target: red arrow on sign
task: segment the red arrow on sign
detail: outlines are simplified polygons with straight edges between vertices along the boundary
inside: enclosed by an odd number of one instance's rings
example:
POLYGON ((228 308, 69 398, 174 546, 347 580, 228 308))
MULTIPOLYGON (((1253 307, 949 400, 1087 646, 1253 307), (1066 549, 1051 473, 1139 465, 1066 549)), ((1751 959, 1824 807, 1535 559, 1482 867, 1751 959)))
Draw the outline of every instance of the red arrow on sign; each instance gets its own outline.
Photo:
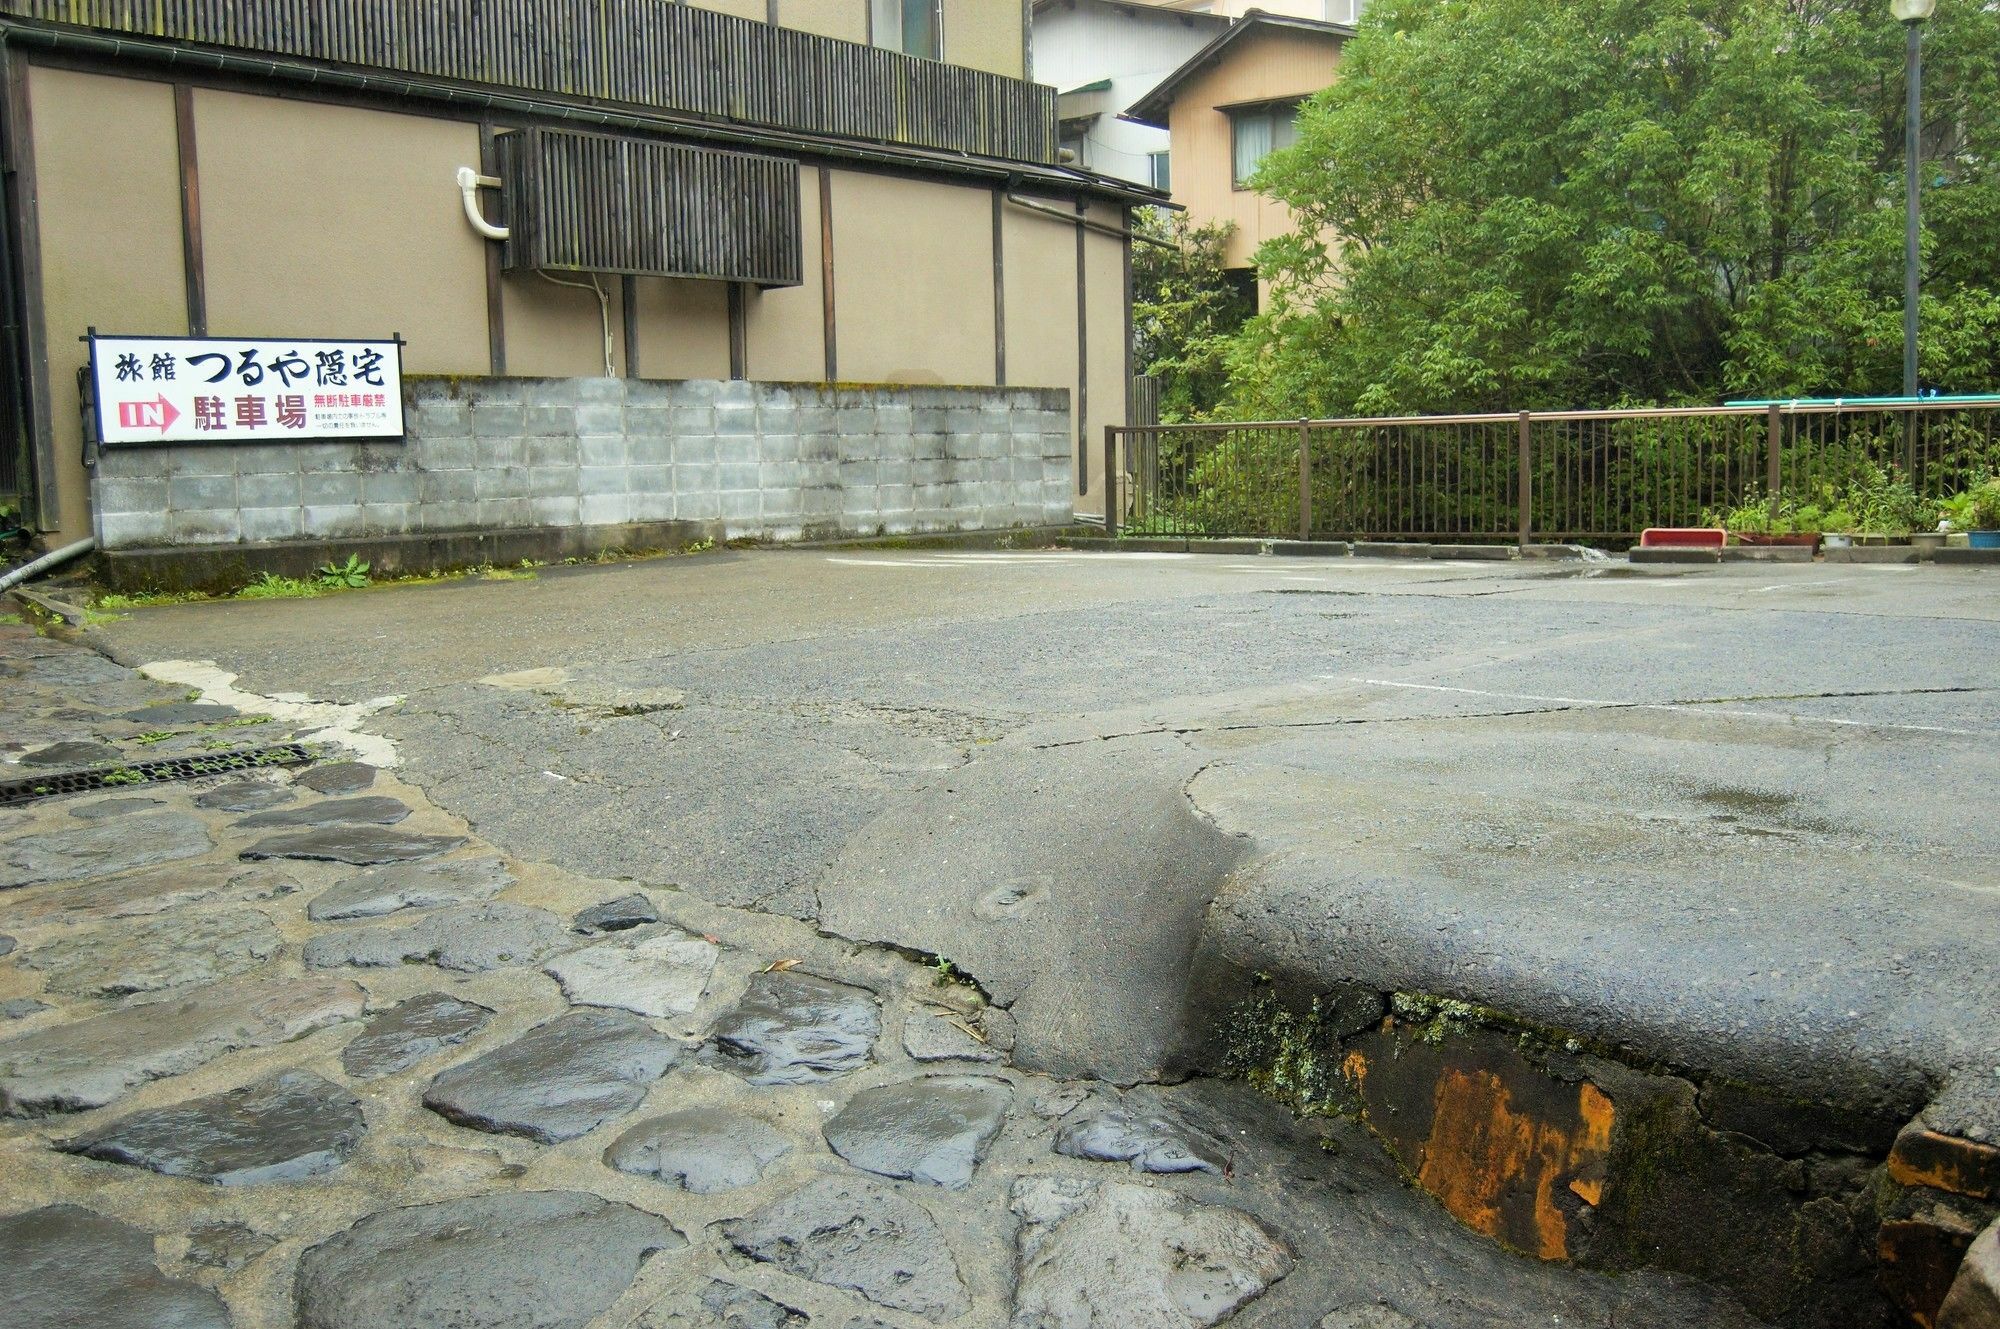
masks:
POLYGON ((182 414, 162 395, 152 401, 122 402, 118 404, 120 426, 124 428, 158 428, 163 435, 182 414))

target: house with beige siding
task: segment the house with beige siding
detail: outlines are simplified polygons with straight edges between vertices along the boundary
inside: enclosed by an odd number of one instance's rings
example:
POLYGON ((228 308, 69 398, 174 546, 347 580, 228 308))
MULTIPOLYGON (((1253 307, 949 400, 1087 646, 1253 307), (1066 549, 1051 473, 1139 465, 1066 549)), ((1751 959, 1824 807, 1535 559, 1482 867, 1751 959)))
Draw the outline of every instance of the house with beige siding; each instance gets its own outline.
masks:
POLYGON ((94 536, 108 553, 158 561, 161 551, 356 548, 394 565, 457 554, 658 544, 681 532, 774 537, 1047 524, 1099 509, 1103 428, 1124 421, 1128 386, 1128 212, 1155 194, 1060 162, 1054 91, 1029 81, 1027 5, 1020 0, 456 0, 401 6, 326 0, 307 24, 287 0, 0 0, 0 139, 6 171, 0 506, 14 499, 52 543, 94 536), (381 402, 286 370, 365 342, 401 365, 381 402), (231 359, 193 427, 186 378, 202 348, 231 359), (357 401, 401 416, 367 437, 338 435, 341 412, 357 401))
POLYGON ((1172 197, 1196 224, 1226 223, 1234 226, 1224 252, 1229 267, 1249 273, 1257 250, 1266 240, 1292 232, 1296 224, 1287 206, 1252 189, 1248 182, 1266 155, 1295 141, 1297 110, 1308 97, 1330 85, 1337 77, 1343 47, 1355 31, 1349 24, 1252 11, 1239 18, 1124 112, 1128 120, 1168 131, 1173 161, 1172 197))

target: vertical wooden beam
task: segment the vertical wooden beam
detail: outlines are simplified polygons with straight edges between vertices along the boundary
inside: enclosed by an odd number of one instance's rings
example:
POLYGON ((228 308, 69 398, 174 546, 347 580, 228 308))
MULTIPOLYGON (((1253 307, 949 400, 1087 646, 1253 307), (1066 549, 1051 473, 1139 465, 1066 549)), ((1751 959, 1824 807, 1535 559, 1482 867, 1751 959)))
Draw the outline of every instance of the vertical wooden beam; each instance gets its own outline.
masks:
POLYGON ((1103 491, 1106 532, 1107 536, 1116 537, 1121 531, 1117 458, 1117 427, 1107 424, 1104 428, 1103 461, 1103 491))
POLYGON ((34 517, 41 530, 54 530, 60 523, 60 508, 52 416, 39 231, 38 202, 27 63, 11 49, 6 58, 7 135, 9 202, 15 220, 20 266, 19 294, 25 379, 26 411, 34 463, 34 517))
POLYGON ((995 188, 992 197, 992 235, 995 385, 1005 387, 1007 382, 1005 272, 1004 255, 1004 222, 1005 188, 995 188))
MULTIPOLYGON (((489 373, 496 378, 507 374, 507 355, 505 331, 502 253, 499 243, 480 238, 485 250, 485 280, 489 350, 489 373)), ((481 172, 490 176, 499 173, 495 126, 489 121, 482 121, 479 128, 480 140, 481 172)))
POLYGON ((1087 201, 1079 198, 1074 205, 1078 216, 1075 228, 1078 378, 1078 390, 1074 401, 1078 447, 1077 493, 1087 496, 1088 484, 1089 396, 1088 379, 1089 364, 1088 341, 1086 250, 1086 233, 1083 223, 1087 209, 1087 201))
POLYGON ((179 166, 187 329, 189 336, 202 337, 208 335, 202 217, 193 87, 185 82, 174 85, 174 104, 179 166))
POLYGON ((1298 425, 1299 458, 1298 471, 1298 537, 1301 543, 1312 539, 1313 514, 1311 431, 1309 420, 1301 419, 1298 425))
POLYGON ((641 377, 638 314, 637 278, 629 273, 621 277, 621 307, 625 377, 632 380, 641 377))
POLYGON ((834 226, 830 167, 823 165, 817 168, 820 206, 821 280, 822 287, 824 376, 829 384, 838 380, 838 344, 836 312, 834 226))
POLYGON ((1532 464, 1532 414, 1523 410, 1518 416, 1518 474, 1517 483, 1518 515, 1518 545, 1524 549, 1530 544, 1532 532, 1533 473, 1532 464))
POLYGON ((727 289, 727 299, 730 375, 731 379, 740 380, 748 378, 747 353, 747 326, 746 285, 740 282, 730 282, 727 289))
POLYGON ((1124 407, 1123 422, 1129 426, 1134 422, 1134 383, 1136 372, 1136 332, 1133 316, 1134 291, 1133 252, 1133 209, 1128 205, 1121 210, 1124 237, 1121 241, 1124 343, 1124 407))
POLYGON ((780 0, 766 0, 766 23, 772 26, 778 26, 780 22, 780 0))
POLYGON ((1766 479, 1770 517, 1775 524, 1781 512, 1781 490, 1782 486, 1781 455, 1783 429, 1779 406, 1774 403, 1767 407, 1767 446, 1766 479))

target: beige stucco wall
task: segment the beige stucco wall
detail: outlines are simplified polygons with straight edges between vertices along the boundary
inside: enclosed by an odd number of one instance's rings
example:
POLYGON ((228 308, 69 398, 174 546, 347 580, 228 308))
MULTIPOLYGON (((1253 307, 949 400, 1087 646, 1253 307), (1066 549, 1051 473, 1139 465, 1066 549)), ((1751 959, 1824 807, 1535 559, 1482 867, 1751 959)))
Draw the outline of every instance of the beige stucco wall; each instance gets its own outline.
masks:
MULTIPOLYGON (((599 301, 591 291, 556 284, 538 273, 514 271, 504 275, 502 285, 507 374, 515 376, 593 377, 604 376, 603 323, 599 301)), ((597 277, 607 299, 613 347, 613 376, 623 375, 621 280, 615 275, 597 277)), ((550 274, 564 282, 588 282, 583 275, 571 273, 550 274)))
POLYGON ((991 201, 988 190, 835 170, 832 178, 839 375, 847 381, 979 385, 993 382, 994 346, 991 201))
POLYGON ((1025 77, 1022 5, 1016 0, 942 0, 943 52, 947 62, 1017 78, 1025 77))
POLYGON ((483 373, 489 369, 483 241, 466 224, 453 178, 457 167, 479 163, 479 132, 470 124, 239 93, 197 90, 194 99, 209 330, 219 336, 383 336, 399 332, 406 338, 405 365, 410 372, 483 373))
MULTIPOLYGON (((767 17, 766 0, 686 0, 695 6, 743 18, 765 21, 767 17)), ((826 0, 830 3, 838 3, 840 0, 826 0)))
POLYGON ((1173 197, 1196 223, 1231 222, 1237 227, 1224 252, 1229 266, 1246 267, 1263 241, 1292 231, 1294 223, 1289 208, 1260 194, 1234 188, 1231 125, 1225 107, 1309 95, 1329 85, 1337 74, 1341 45, 1336 37, 1282 30, 1249 33, 1232 46, 1218 64, 1190 79, 1176 95, 1169 114, 1173 171, 1173 197))
POLYGON ((75 372, 88 358, 79 338, 91 325, 106 333, 184 335, 187 331, 177 143, 172 90, 168 85, 33 67, 29 81, 40 239, 44 323, 61 543, 86 538, 91 532, 87 479, 80 460, 83 434, 75 372))
POLYGON ((819 381, 825 377, 823 290, 821 252, 820 169, 802 166, 800 174, 800 228, 803 285, 750 291, 746 300, 746 367, 751 378, 773 381, 819 381))
MULTIPOLYGON (((1075 395, 1078 372, 1076 298, 1076 229, 1073 224, 1010 205, 1003 210, 1004 281, 1008 382, 1013 386, 1064 388, 1075 395)), ((1063 201, 1043 200, 1050 207, 1069 207, 1063 201)))
MULTIPOLYGON (((727 284, 720 281, 640 278, 635 282, 638 344, 637 370, 640 377, 655 379, 727 379, 730 370, 727 284)), ((630 352, 621 349, 621 371, 630 371, 624 357, 630 352)))
MULTIPOLYGON (((1124 241, 1101 232, 1085 231, 1085 295, 1089 344, 1088 371, 1089 388, 1084 433, 1088 495, 1078 500, 1077 510, 1102 513, 1103 436, 1106 425, 1125 423, 1129 376, 1124 241)), ((1089 210, 1091 220, 1104 227, 1123 228, 1123 209, 1100 203, 1089 210)))
POLYGON ((868 39, 868 0, 779 0, 777 14, 781 26, 864 44, 868 39))

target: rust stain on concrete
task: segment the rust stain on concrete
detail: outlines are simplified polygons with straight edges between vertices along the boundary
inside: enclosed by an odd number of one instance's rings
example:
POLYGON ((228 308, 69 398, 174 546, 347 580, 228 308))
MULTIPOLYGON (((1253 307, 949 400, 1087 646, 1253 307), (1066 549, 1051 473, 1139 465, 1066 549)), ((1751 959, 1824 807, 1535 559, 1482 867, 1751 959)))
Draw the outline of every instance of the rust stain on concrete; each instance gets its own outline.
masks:
POLYGON ((1414 1176, 1459 1222, 1515 1248, 1550 1261, 1570 1258, 1570 1221, 1578 1209, 1601 1202, 1611 1154, 1616 1114, 1612 1099, 1590 1082, 1557 1082, 1504 1047, 1458 1046, 1442 1051, 1413 1044, 1402 1048, 1350 1049, 1342 1065, 1370 1123, 1414 1176))
POLYGON ((1891 1179, 1906 1187, 1926 1187, 1979 1199, 1990 1199, 2000 1195, 2000 1148, 1925 1129, 1913 1124, 1900 1133, 1890 1154, 1888 1166, 1891 1179))

